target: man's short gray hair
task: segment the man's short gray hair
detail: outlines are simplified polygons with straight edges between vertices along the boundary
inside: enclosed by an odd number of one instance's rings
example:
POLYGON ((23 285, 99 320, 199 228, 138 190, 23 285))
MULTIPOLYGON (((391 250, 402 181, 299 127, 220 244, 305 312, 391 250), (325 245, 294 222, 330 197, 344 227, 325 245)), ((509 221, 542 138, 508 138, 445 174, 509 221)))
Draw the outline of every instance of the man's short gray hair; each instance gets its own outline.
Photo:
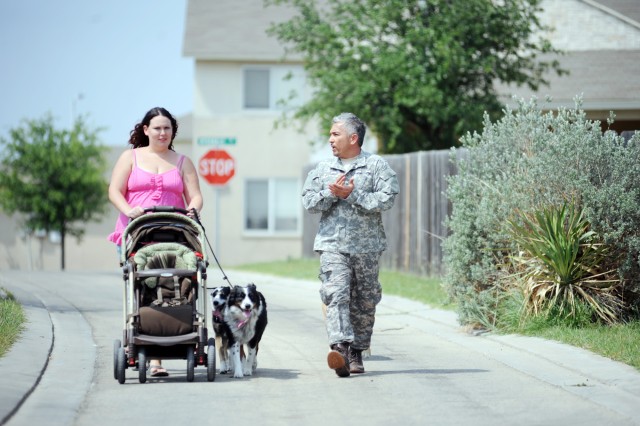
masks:
POLYGON ((355 133, 358 137, 358 143, 360 147, 362 147, 366 131, 366 127, 364 123, 353 113, 343 112, 332 119, 333 124, 337 123, 341 123, 346 129, 349 134, 348 137, 355 133))

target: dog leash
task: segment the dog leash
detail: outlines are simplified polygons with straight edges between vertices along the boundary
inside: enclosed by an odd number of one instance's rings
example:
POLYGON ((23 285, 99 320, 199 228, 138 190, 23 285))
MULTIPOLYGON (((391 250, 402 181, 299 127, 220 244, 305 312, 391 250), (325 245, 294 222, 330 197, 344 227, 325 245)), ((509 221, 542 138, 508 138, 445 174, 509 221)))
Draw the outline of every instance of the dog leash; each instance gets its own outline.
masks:
POLYGON ((201 226, 204 232, 205 239, 212 255, 215 260, 217 265, 221 272, 223 276, 223 280, 225 280, 228 282, 229 286, 233 287, 233 286, 228 278, 221 265, 209 241, 204 227, 199 218, 198 212, 193 207, 191 210, 194 216, 194 220, 201 226))

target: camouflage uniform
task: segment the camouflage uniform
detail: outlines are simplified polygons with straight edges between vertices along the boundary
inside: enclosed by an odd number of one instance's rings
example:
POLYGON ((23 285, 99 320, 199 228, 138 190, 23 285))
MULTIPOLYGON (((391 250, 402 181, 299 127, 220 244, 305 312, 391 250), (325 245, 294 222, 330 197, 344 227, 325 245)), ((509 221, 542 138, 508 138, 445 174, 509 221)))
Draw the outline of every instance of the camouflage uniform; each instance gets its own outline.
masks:
POLYGON ((381 288, 378 278, 380 254, 388 247, 380 213, 391 208, 399 191, 396 175, 385 160, 379 156, 362 152, 347 170, 339 158, 324 161, 308 174, 302 193, 303 207, 310 212, 322 214, 313 249, 320 253, 321 264, 319 277, 321 281, 320 296, 327 309, 326 327, 330 343, 350 342, 353 349, 365 349, 369 347, 374 323, 376 306, 381 298, 381 288), (354 190, 346 200, 334 196, 328 188, 341 175, 346 173, 346 182, 354 178, 354 190))

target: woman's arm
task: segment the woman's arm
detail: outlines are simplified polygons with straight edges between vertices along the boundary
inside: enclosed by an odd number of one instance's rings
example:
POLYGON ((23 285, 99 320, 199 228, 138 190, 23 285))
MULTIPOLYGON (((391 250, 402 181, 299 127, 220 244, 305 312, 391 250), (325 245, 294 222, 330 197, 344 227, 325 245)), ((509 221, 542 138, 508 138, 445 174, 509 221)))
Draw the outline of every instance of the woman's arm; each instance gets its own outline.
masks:
POLYGON ((134 218, 142 214, 143 212, 141 207, 137 206, 131 207, 125 199, 125 195, 127 191, 128 180, 132 170, 133 160, 133 155, 132 150, 126 150, 120 156, 113 168, 110 182, 108 192, 110 202, 122 213, 129 217, 134 218))
POLYGON ((203 200, 200 188, 198 175, 195 167, 192 161, 187 157, 185 157, 182 167, 182 175, 184 187, 184 195, 187 206, 187 210, 195 209, 199 212, 201 211, 203 204, 203 200))

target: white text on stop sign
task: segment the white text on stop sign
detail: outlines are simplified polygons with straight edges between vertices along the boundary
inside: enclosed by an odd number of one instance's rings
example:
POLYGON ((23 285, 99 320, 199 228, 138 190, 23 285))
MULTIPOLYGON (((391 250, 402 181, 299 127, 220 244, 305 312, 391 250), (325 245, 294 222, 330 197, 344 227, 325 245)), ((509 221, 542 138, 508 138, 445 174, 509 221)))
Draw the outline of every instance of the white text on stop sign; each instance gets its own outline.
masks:
POLYGON ((205 159, 202 159, 199 164, 200 166, 200 173, 204 176, 227 176, 231 175, 234 170, 234 161, 231 159, 214 159, 209 158, 205 159))

